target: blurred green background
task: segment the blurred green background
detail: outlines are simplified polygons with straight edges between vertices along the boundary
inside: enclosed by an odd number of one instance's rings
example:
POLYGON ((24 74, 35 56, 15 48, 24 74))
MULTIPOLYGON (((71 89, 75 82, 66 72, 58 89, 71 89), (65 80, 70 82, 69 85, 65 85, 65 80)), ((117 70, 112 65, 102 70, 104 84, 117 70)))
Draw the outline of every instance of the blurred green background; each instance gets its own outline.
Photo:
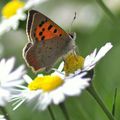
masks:
MULTIPOLYGON (((77 17, 72 26, 72 31, 75 31, 77 34, 76 42, 77 48, 80 54, 84 57, 93 51, 96 47, 99 48, 103 46, 108 41, 112 43, 113 47, 111 51, 98 63, 95 69, 95 76, 93 81, 96 88, 99 94, 104 101, 106 105, 111 112, 112 108, 112 105, 115 88, 119 89, 118 90, 116 105, 116 120, 120 120, 120 25, 116 26, 109 16, 108 16, 95 0, 49 0, 41 5, 39 5, 34 7, 34 9, 38 10, 46 15, 58 24, 65 30, 68 31, 71 27, 71 23, 75 12, 77 13, 77 17)), ((96 102, 85 89, 80 96, 76 97, 68 98, 65 102, 68 112, 70 116, 71 120, 109 120, 96 102)), ((15 55, 16 59, 17 65, 26 64, 22 57, 22 50, 27 42, 27 38, 26 34, 25 29, 19 29, 16 31, 10 31, 1 36, 0 37, 0 58, 8 58, 15 55)), ((7 109, 9 113, 12 120, 52 120, 48 111, 41 112, 33 109, 25 104, 13 112, 10 104, 8 104, 7 109)), ((112 12, 117 16, 118 20, 120 19, 120 0, 104 0, 105 3, 112 12)), ((56 120, 65 120, 65 119, 59 107, 53 105, 52 108, 56 117, 56 120)), ((2 6, 9 0, 0 0, 0 11, 2 8, 2 6)), ((30 74, 34 78, 35 75, 30 71, 32 70, 27 67, 29 76, 30 74)))

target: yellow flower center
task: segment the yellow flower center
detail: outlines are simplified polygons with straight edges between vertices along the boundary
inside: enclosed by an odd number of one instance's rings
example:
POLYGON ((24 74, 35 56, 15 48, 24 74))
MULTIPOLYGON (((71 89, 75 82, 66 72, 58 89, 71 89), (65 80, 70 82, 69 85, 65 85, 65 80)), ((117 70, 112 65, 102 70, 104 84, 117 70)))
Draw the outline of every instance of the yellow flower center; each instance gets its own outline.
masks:
POLYGON ((79 56, 74 53, 71 53, 67 55, 65 59, 64 70, 67 77, 70 73, 74 73, 76 70, 81 69, 82 69, 84 62, 84 58, 81 56, 79 56))
POLYGON ((42 89, 44 91, 50 91, 57 88, 58 87, 62 85, 64 81, 59 77, 60 76, 54 75, 50 76, 52 75, 47 75, 45 76, 40 76, 35 78, 28 86, 29 89, 31 90, 35 90, 42 89))
POLYGON ((2 12, 2 16, 6 18, 7 19, 11 17, 16 14, 16 13, 18 9, 23 7, 25 4, 24 2, 18 0, 14 0, 9 2, 3 7, 2 12))

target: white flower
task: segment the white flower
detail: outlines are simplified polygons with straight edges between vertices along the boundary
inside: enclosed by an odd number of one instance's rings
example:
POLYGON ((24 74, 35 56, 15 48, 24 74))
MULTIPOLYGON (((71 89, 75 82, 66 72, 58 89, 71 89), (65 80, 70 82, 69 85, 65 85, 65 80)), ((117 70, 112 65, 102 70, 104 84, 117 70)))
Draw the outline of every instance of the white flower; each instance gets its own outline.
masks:
MULTIPOLYGON (((14 11, 14 7, 13 9, 12 6, 12 4, 9 5, 9 7, 10 7, 8 12, 12 12, 10 11, 14 12, 13 11, 17 13, 8 18, 5 18, 4 15, 0 24, 0 35, 1 35, 6 32, 10 30, 11 29, 16 30, 18 28, 20 20, 22 21, 26 20, 26 16, 27 18, 25 11, 29 10, 29 9, 35 5, 37 5, 41 3, 47 1, 45 0, 27 0, 27 2, 22 6, 21 4, 21 7, 17 9, 17 12, 16 9, 16 8, 15 6, 15 11, 14 11)), ((14 2, 19 2, 17 1, 12 1, 14 2)), ((20 3, 16 3, 18 4, 20 3)))
POLYGON ((75 53, 71 52, 70 54, 66 55, 66 57, 64 59, 65 62, 63 66, 64 66, 64 71, 67 76, 70 74, 76 72, 74 71, 84 72, 88 72, 89 70, 89 73, 87 74, 91 73, 92 75, 92 71, 90 73, 90 70, 91 70, 94 68, 97 63, 98 62, 102 59, 100 58, 103 58, 106 54, 112 47, 112 44, 110 42, 106 43, 97 53, 97 49, 94 50, 91 54, 84 58, 83 57, 78 55, 75 53))
MULTIPOLYGON (((52 103, 56 105, 57 105, 65 100, 65 98, 69 96, 73 96, 80 95, 80 94, 84 88, 85 89, 89 84, 90 78, 83 78, 86 74, 86 72, 78 74, 78 73, 73 74, 67 77, 61 72, 59 70, 62 69, 63 69, 63 63, 58 70, 59 71, 59 72, 56 71, 52 74, 48 76, 44 76, 40 74, 34 81, 27 75, 24 76, 25 81, 28 83, 28 87, 22 86, 18 86, 22 89, 20 90, 19 91, 20 93, 18 95, 14 95, 11 100, 12 101, 17 101, 13 104, 15 105, 14 110, 20 106, 23 102, 30 104, 35 100, 36 100, 36 103, 35 108, 38 108, 39 110, 43 110, 47 108, 47 106, 48 106, 52 103), (39 77, 42 78, 39 82, 37 82, 41 85, 39 89, 35 89, 31 90, 29 86, 30 86, 30 84, 36 80, 36 84, 39 77), (41 80, 43 79, 44 77, 44 80, 41 80), (40 82, 43 81, 45 82, 40 82)), ((33 85, 35 86, 32 86, 33 88, 37 86, 37 84, 33 85)), ((18 89, 16 90, 18 91, 18 89)))
POLYGON ((6 120, 3 115, 0 115, 0 120, 6 120))
POLYGON ((0 24, 0 29, 1 27, 0 31, 0 35, 1 35, 6 32, 7 32, 11 29, 16 30, 17 29, 19 24, 19 20, 25 20, 26 19, 26 15, 22 9, 19 9, 16 14, 16 15, 13 16, 8 19, 3 19, 1 23, 0 24))
POLYGON ((28 0, 28 1, 25 6, 24 9, 28 10, 29 9, 34 6, 44 2, 48 0, 28 0))
POLYGON ((13 91, 14 86, 21 84, 23 81, 22 82, 22 77, 25 73, 24 66, 22 65, 15 70, 14 68, 15 58, 11 58, 7 60, 3 59, 0 61, 0 106, 4 106, 8 101, 9 100, 11 95, 13 91))
POLYGON ((96 49, 89 55, 85 58, 84 63, 82 70, 82 71, 86 71, 87 70, 88 71, 94 68, 97 62, 101 60, 101 58, 103 58, 109 50, 113 47, 111 43, 109 42, 110 43, 106 43, 97 53, 97 49, 96 49))

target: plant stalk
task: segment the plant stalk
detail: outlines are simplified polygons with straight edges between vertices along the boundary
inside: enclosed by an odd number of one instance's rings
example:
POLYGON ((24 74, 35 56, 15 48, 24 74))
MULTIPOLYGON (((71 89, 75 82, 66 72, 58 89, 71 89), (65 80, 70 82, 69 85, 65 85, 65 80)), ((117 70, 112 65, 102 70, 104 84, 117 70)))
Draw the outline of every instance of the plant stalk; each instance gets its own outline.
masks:
POLYGON ((107 107, 105 105, 101 98, 100 98, 93 85, 92 86, 92 82, 91 84, 87 89, 88 91, 91 95, 96 101, 100 106, 108 118, 110 120, 115 120, 113 116, 109 111, 107 107))
POLYGON ((66 119, 66 120, 70 120, 68 113, 68 112, 64 103, 60 103, 60 107, 66 119))

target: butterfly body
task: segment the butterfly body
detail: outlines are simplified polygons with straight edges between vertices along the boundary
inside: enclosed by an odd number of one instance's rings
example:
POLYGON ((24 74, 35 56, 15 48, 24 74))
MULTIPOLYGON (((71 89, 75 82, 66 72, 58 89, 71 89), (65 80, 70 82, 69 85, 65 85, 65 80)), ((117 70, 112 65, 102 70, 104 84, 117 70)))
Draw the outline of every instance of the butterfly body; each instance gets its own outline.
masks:
POLYGON ((51 20, 42 14, 37 11, 33 10, 32 9, 29 13, 27 27, 27 32, 29 40, 29 42, 25 47, 23 51, 24 54, 23 55, 27 64, 31 67, 32 67, 34 71, 38 71, 40 70, 49 68, 55 64, 58 59, 59 58, 67 53, 75 47, 73 38, 63 30, 56 24, 51 20))

